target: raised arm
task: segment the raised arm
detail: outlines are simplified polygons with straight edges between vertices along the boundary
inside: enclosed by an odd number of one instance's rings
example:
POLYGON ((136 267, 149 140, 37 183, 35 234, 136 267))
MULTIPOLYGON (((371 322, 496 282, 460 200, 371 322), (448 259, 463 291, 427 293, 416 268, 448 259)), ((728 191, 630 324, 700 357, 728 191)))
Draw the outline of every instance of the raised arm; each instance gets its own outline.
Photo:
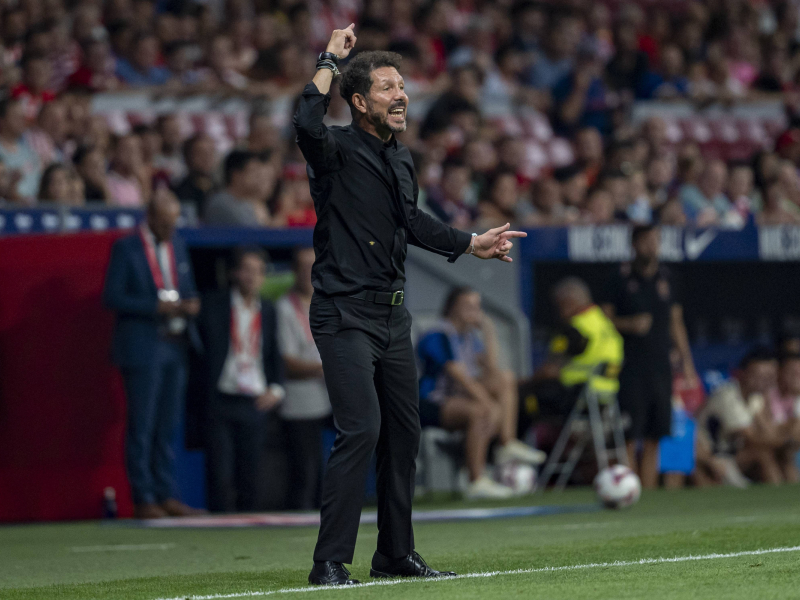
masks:
MULTIPOLYGON (((334 75, 333 71, 328 68, 320 68, 310 83, 303 90, 293 122, 297 135, 297 142, 304 157, 316 174, 337 170, 342 164, 342 157, 336 140, 323 123, 330 99, 330 88, 334 75)), ((336 55, 341 59, 349 55, 357 39, 353 31, 353 23, 347 29, 334 31, 327 47, 326 51, 336 55)))

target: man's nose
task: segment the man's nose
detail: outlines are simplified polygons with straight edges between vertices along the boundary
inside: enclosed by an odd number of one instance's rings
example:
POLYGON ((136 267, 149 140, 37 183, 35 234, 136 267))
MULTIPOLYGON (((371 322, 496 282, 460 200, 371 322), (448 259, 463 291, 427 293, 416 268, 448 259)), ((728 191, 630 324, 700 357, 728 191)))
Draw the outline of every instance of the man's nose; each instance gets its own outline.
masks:
POLYGON ((405 92, 404 90, 399 90, 395 95, 393 101, 396 102, 402 101, 404 105, 408 105, 408 97, 405 92))

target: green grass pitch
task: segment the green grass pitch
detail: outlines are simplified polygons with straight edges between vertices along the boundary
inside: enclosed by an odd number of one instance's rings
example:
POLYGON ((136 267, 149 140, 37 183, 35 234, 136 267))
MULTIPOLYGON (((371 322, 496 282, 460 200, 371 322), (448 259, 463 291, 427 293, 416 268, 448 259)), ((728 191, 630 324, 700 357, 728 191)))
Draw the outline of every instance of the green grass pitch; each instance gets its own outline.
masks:
MULTIPOLYGON (((404 581, 395 585, 316 591, 312 599, 503 599, 509 598, 578 599, 777 599, 800 598, 800 486, 773 488, 761 486, 744 490, 720 489, 646 492, 639 504, 631 509, 464 522, 420 523, 415 528, 418 551, 436 568, 456 569, 460 574, 501 571, 492 577, 475 577, 436 582, 404 581), (637 562, 657 558, 680 558, 680 562, 637 562), (754 550, 783 550, 756 555, 754 550), (550 570, 546 567, 571 567, 575 569, 550 570)), ((307 595, 278 590, 305 587, 316 532, 315 528, 190 530, 144 529, 115 524, 77 523, 0 527, 0 598, 9 600, 92 599, 147 600, 201 597, 235 598, 260 597, 301 599, 307 595)), ((352 571, 355 578, 369 582, 369 561, 377 538, 374 524, 362 527, 352 571)), ((517 503, 585 503, 594 500, 590 489, 519 499, 517 503)), ((475 506, 440 502, 435 508, 475 506)))

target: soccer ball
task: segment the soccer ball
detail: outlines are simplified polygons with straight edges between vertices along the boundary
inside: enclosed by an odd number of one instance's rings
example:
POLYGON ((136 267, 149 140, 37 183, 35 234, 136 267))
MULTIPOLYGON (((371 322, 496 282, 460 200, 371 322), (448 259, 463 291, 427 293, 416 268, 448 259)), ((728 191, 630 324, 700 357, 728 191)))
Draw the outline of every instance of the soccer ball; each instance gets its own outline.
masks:
POLYGON ((606 507, 616 509, 628 507, 637 502, 641 494, 641 484, 639 478, 631 469, 623 465, 619 464, 602 470, 596 477, 593 485, 599 499, 606 507))
POLYGON ((536 471, 531 465, 513 462, 501 466, 498 471, 498 482, 512 489, 518 495, 523 495, 531 493, 535 490, 536 482, 536 471))

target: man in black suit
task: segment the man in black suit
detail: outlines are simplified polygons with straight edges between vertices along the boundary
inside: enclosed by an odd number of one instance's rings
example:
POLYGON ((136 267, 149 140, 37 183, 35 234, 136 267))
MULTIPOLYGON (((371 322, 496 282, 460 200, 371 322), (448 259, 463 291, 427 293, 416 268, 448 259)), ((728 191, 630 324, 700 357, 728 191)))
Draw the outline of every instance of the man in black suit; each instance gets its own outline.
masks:
POLYGON ((328 128, 323 122, 338 61, 348 56, 356 41, 352 23, 347 29, 334 31, 326 51, 320 55, 315 76, 302 92, 294 120, 298 146, 307 161, 307 173, 318 219, 313 238, 316 260, 312 269, 313 296, 310 307, 310 328, 319 352, 338 433, 324 479, 320 531, 308 582, 319 585, 350 585, 356 583, 342 563, 352 563, 358 530, 365 483, 373 451, 377 457, 378 539, 370 573, 374 577, 440 577, 454 574, 431 569, 414 549, 412 504, 420 428, 416 363, 411 337, 411 316, 403 305, 407 244, 412 244, 455 261, 462 254, 510 262, 511 238, 524 237, 526 233, 510 231, 508 224, 481 234, 462 232, 446 225, 418 209, 418 183, 409 149, 394 137, 406 128, 407 97, 399 70, 401 57, 393 52, 364 51, 348 62, 339 90, 349 105, 354 120, 349 126, 328 128))
POLYGON ((261 445, 264 413, 276 407, 285 395, 282 385, 282 365, 278 347, 275 310, 270 302, 259 297, 264 281, 266 264, 265 253, 256 247, 237 250, 234 257, 231 290, 210 292, 203 300, 203 310, 200 317, 200 330, 204 342, 208 397, 207 410, 207 477, 209 510, 217 512, 251 511, 256 509, 256 483, 261 445))

